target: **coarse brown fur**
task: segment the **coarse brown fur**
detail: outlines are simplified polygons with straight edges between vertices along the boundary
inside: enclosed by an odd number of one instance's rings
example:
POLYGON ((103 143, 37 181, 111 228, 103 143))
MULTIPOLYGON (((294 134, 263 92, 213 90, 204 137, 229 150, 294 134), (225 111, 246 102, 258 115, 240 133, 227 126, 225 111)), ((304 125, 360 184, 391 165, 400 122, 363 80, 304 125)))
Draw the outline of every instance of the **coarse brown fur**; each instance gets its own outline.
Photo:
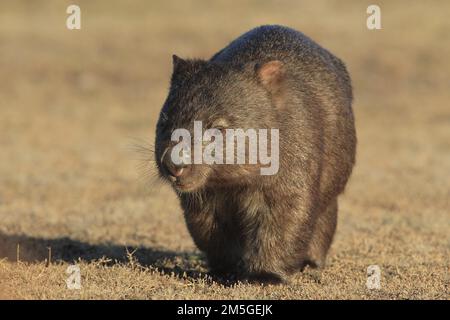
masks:
POLYGON ((188 228, 198 248, 206 253, 210 268, 215 272, 264 281, 283 280, 307 264, 322 266, 334 235, 337 219, 337 196, 343 192, 355 161, 356 138, 352 108, 352 90, 349 77, 343 62, 298 31, 283 26, 261 26, 242 35, 208 60, 182 60, 174 55, 174 67, 169 95, 163 107, 157 127, 155 156, 161 176, 171 182, 181 201, 188 228), (277 175, 261 176, 257 165, 215 165, 195 164, 185 167, 182 175, 176 177, 171 174, 175 169, 165 155, 172 145, 171 134, 176 127, 192 130, 193 120, 201 120, 206 127, 214 127, 225 122, 227 128, 278 128, 280 138, 279 148, 280 166, 277 175))

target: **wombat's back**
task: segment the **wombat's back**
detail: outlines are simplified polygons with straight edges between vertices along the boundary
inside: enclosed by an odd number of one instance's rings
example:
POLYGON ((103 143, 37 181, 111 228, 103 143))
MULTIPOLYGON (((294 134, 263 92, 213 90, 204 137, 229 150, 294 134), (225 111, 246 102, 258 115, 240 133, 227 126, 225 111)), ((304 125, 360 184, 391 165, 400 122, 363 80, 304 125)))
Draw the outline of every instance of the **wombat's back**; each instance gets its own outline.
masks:
POLYGON ((342 77, 342 84, 345 88, 350 100, 352 95, 350 81, 347 71, 342 61, 302 33, 298 31, 284 26, 274 25, 265 25, 253 29, 242 35, 212 57, 210 61, 219 61, 239 63, 245 63, 253 61, 265 62, 271 60, 279 60, 286 64, 291 71, 299 75, 304 77, 314 73, 322 72, 335 73, 342 77))
POLYGON ((264 25, 253 29, 245 33, 233 41, 226 47, 213 56, 211 60, 226 61, 234 61, 237 59, 243 63, 257 60, 261 60, 273 58, 286 58, 304 55, 308 57, 312 55, 326 54, 330 55, 330 53, 321 47, 304 34, 296 30, 284 26, 274 25, 264 25))

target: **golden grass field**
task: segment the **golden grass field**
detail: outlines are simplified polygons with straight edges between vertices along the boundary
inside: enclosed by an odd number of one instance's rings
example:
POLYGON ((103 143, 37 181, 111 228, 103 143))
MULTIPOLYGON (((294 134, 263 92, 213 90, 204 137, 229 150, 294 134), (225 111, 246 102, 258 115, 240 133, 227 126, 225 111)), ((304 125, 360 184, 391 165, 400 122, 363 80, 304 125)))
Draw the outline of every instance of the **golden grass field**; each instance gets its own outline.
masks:
POLYGON ((374 1, 188 1, 77 1, 81 8, 82 30, 68 31, 65 26, 67 1, 10 1, 0 2, 0 298, 43 299, 449 299, 450 202, 450 1, 376 1, 382 9, 382 30, 369 31, 366 27, 366 7, 374 1), (286 285, 222 284, 208 276, 205 261, 188 234, 175 194, 168 186, 150 183, 148 152, 136 150, 136 144, 148 148, 153 143, 156 120, 167 91, 171 68, 171 55, 207 58, 240 34, 258 25, 275 23, 291 26, 305 33, 345 61, 353 80, 358 139, 357 164, 345 194, 341 196, 338 230, 324 271, 308 269, 286 285), (67 266, 76 261, 81 269, 82 290, 68 290, 65 283, 67 266), (369 265, 379 265, 381 269, 381 290, 366 289, 366 270, 369 265), (50 247, 52 260, 46 261, 50 247))

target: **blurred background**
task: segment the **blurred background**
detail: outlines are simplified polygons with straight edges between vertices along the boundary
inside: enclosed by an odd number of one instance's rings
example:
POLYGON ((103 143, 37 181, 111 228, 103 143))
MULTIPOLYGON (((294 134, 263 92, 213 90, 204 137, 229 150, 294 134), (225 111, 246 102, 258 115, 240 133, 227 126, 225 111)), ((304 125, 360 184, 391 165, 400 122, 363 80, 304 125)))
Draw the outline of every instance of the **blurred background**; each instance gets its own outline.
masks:
POLYGON ((410 298, 448 298, 450 182, 450 1, 444 1, 247 1, 6 1, 0 4, 0 297, 39 298, 410 298), (171 56, 208 58, 242 33, 260 24, 282 24, 300 30, 342 59, 348 67, 354 86, 354 106, 359 144, 356 167, 346 192, 341 198, 338 231, 324 272, 310 270, 298 276, 292 284, 276 289, 245 285, 229 288, 200 280, 207 270, 202 256, 195 248, 186 229, 176 197, 167 186, 150 183, 150 164, 145 161, 151 153, 157 116, 167 93, 171 67, 171 56), (82 292, 71 292, 65 288, 65 266, 79 257, 85 282, 82 292), (365 289, 366 267, 373 264, 381 266, 384 287, 374 293, 365 289), (382 30, 368 30, 366 7, 375 3, 381 7, 382 30), (81 30, 66 29, 67 7, 72 3, 81 7, 81 30), (138 248, 133 257, 127 254, 125 248, 138 248), (54 264, 47 263, 49 246, 54 264), (103 263, 102 257, 111 258, 113 262, 103 263), (134 263, 143 267, 137 271, 134 263))

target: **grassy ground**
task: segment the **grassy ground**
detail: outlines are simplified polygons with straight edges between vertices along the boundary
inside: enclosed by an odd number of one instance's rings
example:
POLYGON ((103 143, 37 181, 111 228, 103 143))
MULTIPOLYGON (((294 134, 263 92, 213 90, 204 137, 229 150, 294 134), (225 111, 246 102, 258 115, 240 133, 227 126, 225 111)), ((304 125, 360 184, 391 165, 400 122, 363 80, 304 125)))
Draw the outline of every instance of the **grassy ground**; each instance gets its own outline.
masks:
POLYGON ((59 298, 150 298, 220 298, 291 299, 308 298, 421 299, 426 298, 449 299, 450 199, 450 31, 450 1, 435 1, 424 3, 400 1, 379 2, 382 10, 382 31, 368 31, 365 25, 367 1, 241 1, 238 8, 230 8, 230 1, 136 1, 134 7, 125 1, 79 1, 82 12, 82 31, 69 31, 65 27, 67 1, 2 1, 0 5, 0 280, 0 298, 50 299, 59 298), (148 183, 146 152, 137 152, 132 148, 137 143, 145 146, 153 141, 157 115, 167 92, 172 52, 184 57, 208 57, 235 37, 254 26, 269 23, 279 23, 300 29, 347 62, 355 88, 355 109, 359 142, 357 164, 346 192, 340 199, 340 213, 338 230, 325 271, 307 270, 288 285, 268 286, 241 284, 226 286, 208 278, 204 259, 196 249, 186 229, 176 197, 168 187, 148 183), (80 264, 82 290, 68 290, 65 283, 67 266, 74 261, 80 264), (381 289, 369 291, 366 287, 366 268, 373 263, 381 267, 381 289), (45 263, 50 247, 53 261, 45 263))

